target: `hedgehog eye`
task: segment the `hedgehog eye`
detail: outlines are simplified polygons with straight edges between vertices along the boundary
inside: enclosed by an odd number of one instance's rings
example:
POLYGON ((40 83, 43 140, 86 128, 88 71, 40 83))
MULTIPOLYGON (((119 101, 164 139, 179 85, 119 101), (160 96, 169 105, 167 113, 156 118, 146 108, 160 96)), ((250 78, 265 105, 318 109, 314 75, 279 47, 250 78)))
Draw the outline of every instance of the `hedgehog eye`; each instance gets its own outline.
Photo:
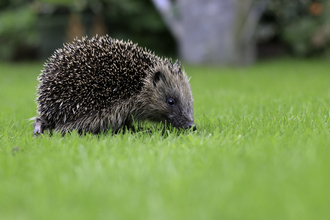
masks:
POLYGON ((167 98, 167 103, 172 106, 175 104, 175 100, 171 98, 169 98, 168 100, 167 98))

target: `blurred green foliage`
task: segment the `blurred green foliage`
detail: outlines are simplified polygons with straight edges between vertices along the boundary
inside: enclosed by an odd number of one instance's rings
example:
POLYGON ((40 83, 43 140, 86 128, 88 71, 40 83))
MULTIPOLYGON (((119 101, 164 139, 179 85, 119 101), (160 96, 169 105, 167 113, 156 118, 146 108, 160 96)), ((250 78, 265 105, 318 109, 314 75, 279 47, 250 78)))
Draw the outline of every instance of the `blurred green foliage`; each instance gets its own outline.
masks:
POLYGON ((295 56, 300 56, 325 55, 330 55, 330 6, 329 1, 325 0, 270 0, 266 14, 269 13, 275 17, 276 29, 279 36, 288 46, 295 56))
MULTIPOLYGON (((28 0, 0 0, 0 60, 13 60, 31 58, 36 58, 36 52, 48 44, 47 50, 52 51, 62 45, 54 43, 54 38, 61 42, 67 40, 63 37, 67 28, 66 23, 70 13, 87 13, 101 16, 106 26, 106 30, 110 37, 138 42, 140 46, 149 48, 158 54, 166 56, 175 56, 176 43, 150 0, 28 0), (59 20, 64 20, 61 28, 54 28, 50 26, 42 31, 49 19, 54 19, 50 22, 59 24, 59 20), (48 33, 48 37, 53 35, 61 29, 62 33, 48 40, 43 33, 48 33)), ((269 26, 259 33, 259 37, 268 39, 275 36, 288 47, 293 55, 302 57, 318 55, 325 55, 330 57, 330 3, 326 0, 270 0, 265 15, 270 15, 272 19, 261 20, 269 26)), ((90 30, 84 34, 93 35, 90 30)), ((47 52, 47 56, 51 55, 47 52)))
POLYGON ((30 50, 27 48, 32 48, 36 46, 36 37, 35 27, 36 17, 31 7, 30 8, 26 1, 20 0, 2 0, 0 4, 0 60, 11 60, 16 58, 18 53, 27 58, 26 50, 30 50), (18 51, 20 47, 22 50, 18 51))
POLYGON ((39 50, 39 58, 45 59, 45 53, 48 58, 53 50, 62 45, 62 43, 69 39, 64 36, 67 34, 69 17, 71 13, 80 13, 83 26, 87 25, 84 29, 86 35, 90 36, 96 34, 91 30, 94 20, 94 16, 100 16, 103 20, 107 32, 111 37, 138 42, 140 46, 149 48, 158 54, 167 56, 171 56, 175 55, 175 41, 167 29, 151 1, 147 0, 42 0, 1 0, 0 7, 0 60, 13 60, 22 59, 21 52, 33 48, 39 50), (43 48, 47 45, 46 52, 43 48))

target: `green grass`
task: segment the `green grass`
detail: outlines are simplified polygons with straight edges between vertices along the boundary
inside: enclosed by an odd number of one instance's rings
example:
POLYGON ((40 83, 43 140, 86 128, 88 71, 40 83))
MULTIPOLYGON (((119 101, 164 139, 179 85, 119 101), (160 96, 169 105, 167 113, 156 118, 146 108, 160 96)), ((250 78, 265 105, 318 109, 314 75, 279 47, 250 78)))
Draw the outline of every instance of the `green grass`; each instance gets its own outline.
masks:
POLYGON ((323 219, 330 219, 330 124, 330 67, 328 61, 318 60, 282 60, 262 62, 248 68, 227 68, 186 66, 186 71, 191 77, 191 83, 195 101, 194 110, 197 132, 171 132, 164 135, 154 127, 152 133, 144 132, 96 136, 89 135, 81 137, 75 133, 62 137, 57 134, 51 137, 33 138, 31 122, 27 120, 35 115, 36 107, 34 102, 35 96, 36 78, 42 68, 42 64, 0 64, 0 219, 144 219, 175 219, 179 220, 190 219, 323 219))

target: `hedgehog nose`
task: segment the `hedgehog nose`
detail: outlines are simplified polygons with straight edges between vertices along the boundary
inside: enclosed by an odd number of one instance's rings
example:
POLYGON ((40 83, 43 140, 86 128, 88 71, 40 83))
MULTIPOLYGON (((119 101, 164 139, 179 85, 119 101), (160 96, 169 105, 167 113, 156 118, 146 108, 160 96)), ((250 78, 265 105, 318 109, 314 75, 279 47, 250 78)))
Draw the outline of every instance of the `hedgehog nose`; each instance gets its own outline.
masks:
POLYGON ((193 130, 194 131, 198 130, 197 129, 195 125, 194 124, 190 124, 189 126, 189 130, 191 127, 193 130))

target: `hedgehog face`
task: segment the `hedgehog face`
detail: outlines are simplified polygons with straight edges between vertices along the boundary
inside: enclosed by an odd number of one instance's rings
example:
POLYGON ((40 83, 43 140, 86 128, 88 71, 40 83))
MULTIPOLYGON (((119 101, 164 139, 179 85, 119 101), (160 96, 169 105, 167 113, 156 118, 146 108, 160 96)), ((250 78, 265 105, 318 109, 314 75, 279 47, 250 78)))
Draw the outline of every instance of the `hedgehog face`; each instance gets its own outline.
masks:
POLYGON ((173 127, 187 129, 192 128, 196 130, 193 118, 193 98, 187 76, 178 65, 172 65, 161 65, 156 67, 153 71, 147 87, 146 99, 149 99, 146 109, 148 113, 148 119, 157 122, 165 122, 172 125, 173 127))

